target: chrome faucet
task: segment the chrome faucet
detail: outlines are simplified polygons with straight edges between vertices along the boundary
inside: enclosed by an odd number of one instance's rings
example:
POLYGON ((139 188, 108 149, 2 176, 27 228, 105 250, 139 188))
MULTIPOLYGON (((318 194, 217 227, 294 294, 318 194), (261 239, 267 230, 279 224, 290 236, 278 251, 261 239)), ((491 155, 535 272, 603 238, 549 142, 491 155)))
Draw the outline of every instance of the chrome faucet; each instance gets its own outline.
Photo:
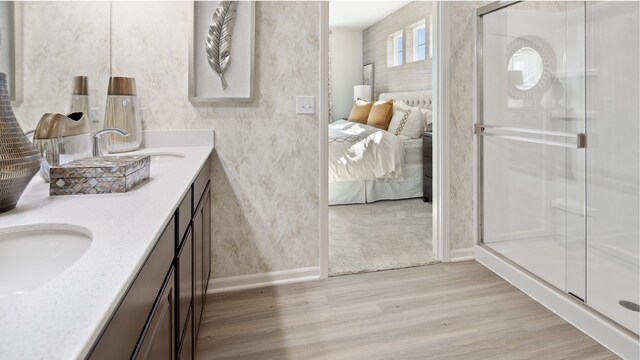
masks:
POLYGON ((122 129, 116 128, 106 128, 96 132, 93 136, 93 156, 102 156, 102 153, 99 144, 101 136, 107 133, 117 133, 123 136, 128 136, 131 134, 127 131, 122 129))

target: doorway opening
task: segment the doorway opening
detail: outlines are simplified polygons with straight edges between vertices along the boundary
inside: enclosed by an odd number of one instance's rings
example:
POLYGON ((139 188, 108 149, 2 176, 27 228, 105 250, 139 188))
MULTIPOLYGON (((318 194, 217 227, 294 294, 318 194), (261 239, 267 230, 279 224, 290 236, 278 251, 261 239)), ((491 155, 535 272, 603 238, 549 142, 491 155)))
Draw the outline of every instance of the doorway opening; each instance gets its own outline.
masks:
POLYGON ((326 97, 326 114, 320 113, 327 132, 322 131, 321 152, 325 159, 322 180, 326 190, 324 203, 327 226, 321 240, 321 276, 326 277, 427 265, 445 260, 441 225, 442 217, 437 215, 443 201, 437 189, 442 188, 437 157, 443 154, 438 149, 439 105, 438 48, 438 15, 441 6, 435 2, 411 1, 366 2, 332 1, 327 5, 327 33, 325 66, 328 81, 322 95, 326 97))

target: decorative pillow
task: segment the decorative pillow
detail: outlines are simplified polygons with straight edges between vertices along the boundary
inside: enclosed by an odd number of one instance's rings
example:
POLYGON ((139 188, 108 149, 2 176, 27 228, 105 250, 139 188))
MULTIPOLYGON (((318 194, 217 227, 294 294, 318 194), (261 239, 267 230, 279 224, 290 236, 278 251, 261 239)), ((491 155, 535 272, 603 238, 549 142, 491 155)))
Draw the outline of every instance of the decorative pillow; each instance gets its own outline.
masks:
POLYGON ((347 121, 362 123, 360 124, 367 124, 368 117, 374 104, 373 102, 368 102, 359 98, 355 102, 350 114, 347 121))
POLYGON ((397 101, 394 105, 393 117, 392 118, 389 126, 388 131, 401 138, 406 139, 411 139, 420 138, 425 128, 425 122, 424 124, 422 109, 415 107, 411 107, 402 101, 397 101))
POLYGON ((421 108, 420 110, 422 113, 426 131, 432 131, 432 121, 433 123, 432 114, 432 110, 430 109, 423 109, 421 108))
POLYGON ((376 101, 371 109, 367 122, 367 125, 375 127, 383 130, 387 130, 389 126, 393 113, 393 100, 389 100, 387 101, 376 101))

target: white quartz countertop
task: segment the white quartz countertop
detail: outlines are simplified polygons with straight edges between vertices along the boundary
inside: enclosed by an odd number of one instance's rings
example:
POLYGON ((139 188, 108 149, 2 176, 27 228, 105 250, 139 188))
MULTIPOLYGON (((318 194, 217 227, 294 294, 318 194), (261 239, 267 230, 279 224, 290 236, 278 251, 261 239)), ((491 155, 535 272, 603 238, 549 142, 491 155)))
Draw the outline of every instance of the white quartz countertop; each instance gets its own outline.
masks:
POLYGON ((9 227, 43 224, 66 224, 88 228, 92 234, 92 244, 80 259, 52 280, 26 293, 0 297, 0 359, 65 359, 84 358, 88 353, 139 270, 198 173, 213 150, 212 142, 205 146, 166 147, 145 148, 134 153, 172 153, 185 155, 170 162, 151 162, 150 179, 127 193, 119 194, 48 196, 48 185, 36 174, 14 210, 0 215, 0 232, 9 227))

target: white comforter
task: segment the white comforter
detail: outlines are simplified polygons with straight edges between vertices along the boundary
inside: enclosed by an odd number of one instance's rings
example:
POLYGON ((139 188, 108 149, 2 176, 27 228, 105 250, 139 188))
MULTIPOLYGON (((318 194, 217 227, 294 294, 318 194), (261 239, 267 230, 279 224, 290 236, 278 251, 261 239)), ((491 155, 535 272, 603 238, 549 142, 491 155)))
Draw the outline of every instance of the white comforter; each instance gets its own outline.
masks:
POLYGON ((377 128, 357 123, 340 120, 329 124, 329 182, 343 181, 389 179, 401 178, 402 174, 404 157, 402 144, 400 139, 391 133, 377 128))

